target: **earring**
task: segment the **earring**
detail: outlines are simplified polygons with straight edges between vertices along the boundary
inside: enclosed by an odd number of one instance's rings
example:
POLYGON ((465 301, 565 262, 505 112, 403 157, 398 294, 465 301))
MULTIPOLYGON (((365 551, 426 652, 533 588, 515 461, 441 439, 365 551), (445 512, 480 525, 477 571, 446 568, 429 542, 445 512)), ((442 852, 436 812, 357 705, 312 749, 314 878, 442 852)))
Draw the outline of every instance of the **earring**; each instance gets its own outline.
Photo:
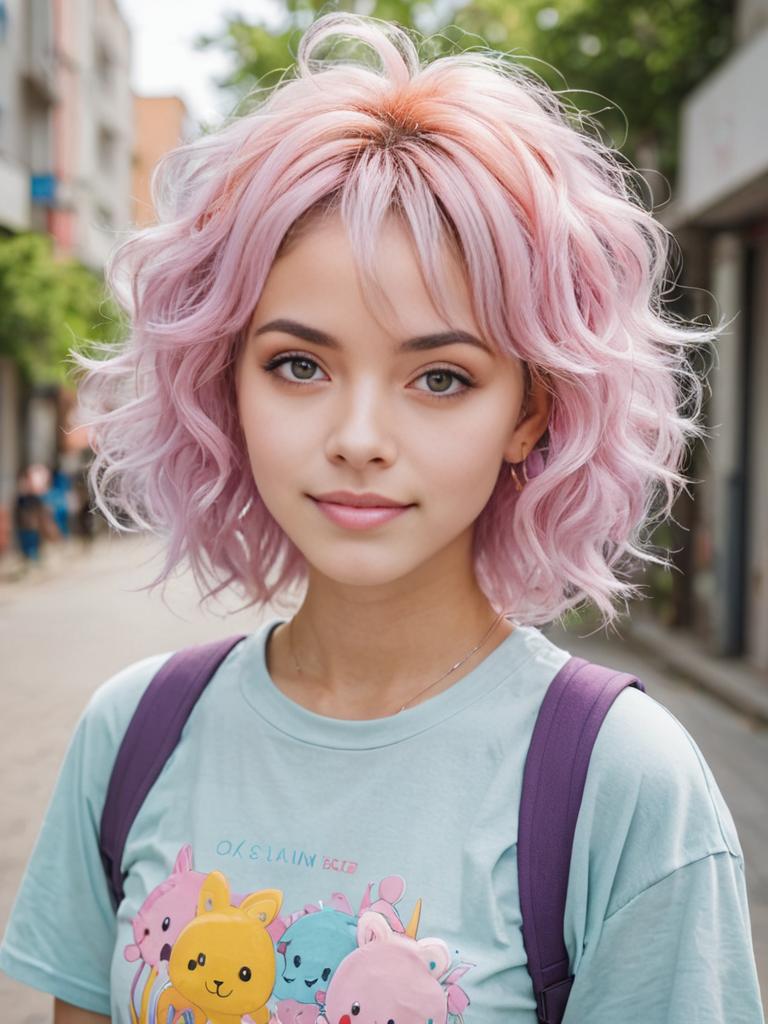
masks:
MULTIPOLYGON (((521 483, 516 471, 514 464, 510 464, 510 473, 514 482, 516 489, 518 493, 522 491, 525 484, 521 483)), ((523 446, 523 458, 521 462, 523 469, 523 474, 526 485, 529 481, 527 467, 525 460, 525 443, 523 446)))

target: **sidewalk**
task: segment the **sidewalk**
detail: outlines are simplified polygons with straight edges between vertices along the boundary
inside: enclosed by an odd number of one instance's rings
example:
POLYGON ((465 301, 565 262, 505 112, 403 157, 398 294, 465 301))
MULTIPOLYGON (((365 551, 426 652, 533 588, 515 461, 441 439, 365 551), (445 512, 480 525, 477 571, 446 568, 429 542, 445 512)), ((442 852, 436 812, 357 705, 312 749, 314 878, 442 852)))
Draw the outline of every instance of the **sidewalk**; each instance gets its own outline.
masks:
POLYGON ((622 629, 628 641, 639 648, 651 651, 677 671, 733 708, 768 726, 768 674, 753 667, 740 658, 715 657, 701 650, 701 640, 686 631, 665 628, 643 614, 622 621, 622 629))

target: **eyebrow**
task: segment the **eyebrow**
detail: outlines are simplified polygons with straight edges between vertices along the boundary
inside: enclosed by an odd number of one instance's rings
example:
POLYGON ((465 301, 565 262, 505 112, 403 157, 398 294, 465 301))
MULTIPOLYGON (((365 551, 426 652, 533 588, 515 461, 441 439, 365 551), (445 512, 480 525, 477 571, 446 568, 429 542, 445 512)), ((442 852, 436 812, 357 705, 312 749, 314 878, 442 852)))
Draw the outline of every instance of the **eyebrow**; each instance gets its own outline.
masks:
MULTIPOLYGON (((406 340, 399 345, 400 352, 422 351, 453 344, 469 344, 484 350, 489 354, 493 354, 489 345, 472 334, 462 330, 451 330, 443 332, 424 335, 406 340)), ((291 319, 279 318, 270 321, 257 329, 254 333, 254 337, 272 331, 286 333, 321 346, 338 350, 341 346, 337 339, 322 330, 304 325, 291 319)))

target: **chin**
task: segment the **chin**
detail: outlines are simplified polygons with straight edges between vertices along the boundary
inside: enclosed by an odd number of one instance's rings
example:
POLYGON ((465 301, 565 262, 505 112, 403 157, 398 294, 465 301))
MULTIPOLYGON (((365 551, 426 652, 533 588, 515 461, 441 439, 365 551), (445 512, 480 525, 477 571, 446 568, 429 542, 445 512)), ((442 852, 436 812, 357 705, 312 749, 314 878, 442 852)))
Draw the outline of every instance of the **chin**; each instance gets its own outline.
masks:
POLYGON ((389 585, 416 571, 423 562, 414 563, 403 561, 401 566, 383 552, 379 558, 367 558, 359 551, 350 554, 347 558, 330 559, 326 556, 315 559, 305 553, 305 558, 310 568, 311 575, 319 576, 340 585, 360 587, 373 587, 389 585))

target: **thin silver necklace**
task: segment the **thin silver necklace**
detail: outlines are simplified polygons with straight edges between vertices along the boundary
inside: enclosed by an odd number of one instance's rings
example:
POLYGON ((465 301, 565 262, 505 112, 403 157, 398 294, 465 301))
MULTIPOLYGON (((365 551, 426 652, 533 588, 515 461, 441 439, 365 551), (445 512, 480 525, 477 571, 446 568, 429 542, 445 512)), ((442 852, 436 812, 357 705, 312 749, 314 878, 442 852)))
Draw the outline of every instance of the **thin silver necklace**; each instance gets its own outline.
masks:
MULTIPOLYGON (((493 623, 479 643, 437 679, 421 689, 406 701, 394 714, 402 712, 419 697, 431 689, 448 676, 454 672, 485 644, 501 620, 505 617, 506 613, 502 611, 496 618, 493 623)), ((293 640, 293 617, 289 622, 288 630, 290 650, 297 672, 303 677, 304 673, 296 656, 293 640)))

